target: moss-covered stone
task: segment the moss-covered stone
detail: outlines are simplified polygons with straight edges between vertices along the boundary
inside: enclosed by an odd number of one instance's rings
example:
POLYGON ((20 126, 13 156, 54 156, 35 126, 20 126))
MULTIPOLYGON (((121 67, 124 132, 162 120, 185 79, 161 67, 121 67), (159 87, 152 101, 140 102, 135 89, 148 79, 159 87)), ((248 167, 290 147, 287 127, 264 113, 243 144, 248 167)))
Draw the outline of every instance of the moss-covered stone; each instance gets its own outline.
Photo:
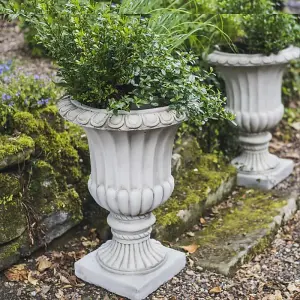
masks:
POLYGON ((219 210, 219 214, 216 216, 215 220, 210 223, 202 230, 196 233, 194 237, 186 239, 180 242, 180 246, 193 244, 197 244, 200 247, 194 255, 197 257, 197 264, 206 268, 216 270, 221 273, 227 275, 232 274, 240 263, 243 263, 267 247, 278 226, 282 223, 284 217, 290 217, 296 209, 296 196, 286 197, 279 196, 273 192, 267 192, 241 189, 234 197, 230 206, 219 210))
POLYGON ((35 148, 35 144, 32 138, 22 134, 16 137, 4 135, 0 135, 0 170, 7 168, 14 165, 19 164, 29 159, 35 148))
POLYGON ((65 129, 65 122, 63 118, 59 115, 57 106, 52 105, 51 106, 47 106, 37 111, 37 118, 41 119, 42 120, 46 120, 49 125, 54 129, 59 132, 63 132, 65 129))
POLYGON ((0 270, 2 270, 17 262, 20 257, 21 238, 19 238, 17 239, 4 245, 0 245, 0 270))
POLYGON ((52 212, 52 203, 56 198, 60 190, 59 185, 56 178, 60 175, 56 173, 54 169, 48 162, 41 160, 36 160, 32 162, 30 173, 31 178, 28 187, 27 193, 27 197, 29 204, 35 207, 35 209, 39 214, 44 215, 52 212))
POLYGON ((277 214, 278 216, 278 210, 287 204, 286 200, 277 197, 272 193, 250 190, 241 190, 241 192, 235 196, 235 199, 240 199, 240 205, 229 209, 222 212, 221 216, 214 222, 204 229, 199 237, 199 244, 205 244, 207 245, 213 243, 217 240, 231 236, 241 234, 245 235, 257 229, 267 228, 270 223, 277 214))
POLYGON ((64 211, 71 215, 72 219, 77 222, 82 220, 83 216, 82 209, 82 203, 80 198, 78 194, 75 189, 69 189, 63 193, 59 194, 57 198, 55 199, 54 203, 56 210, 64 211))
MULTIPOLYGON (((85 167, 89 159, 88 145, 83 131, 77 126, 69 126, 59 115, 56 106, 48 106, 32 113, 21 111, 17 112, 12 116, 10 133, 14 132, 20 133, 18 140, 11 136, 5 136, 6 143, 1 142, 0 149, 0 158, 2 152, 6 154, 10 151, 15 153, 17 146, 23 149, 30 145, 32 154, 21 168, 8 169, 8 177, 18 178, 15 182, 9 181, 5 176, 0 174, 0 229, 0 243, 9 241, 21 234, 29 221, 30 235, 33 239, 33 246, 28 239, 21 241, 20 249, 27 249, 28 254, 38 247, 62 234, 75 225, 82 219, 82 204, 80 200, 88 198, 87 182, 89 174, 89 165, 85 167), (8 182, 9 192, 17 185, 16 194, 2 194, 5 178, 8 182), (55 219, 61 222, 55 225, 55 219), (33 227, 31 223, 36 223, 33 227)), ((29 232, 25 231, 22 236, 29 237, 29 232)), ((0 251, 4 255, 1 247, 0 251)))
POLYGON ((43 120, 38 119, 34 117, 34 115, 28 112, 16 112, 13 117, 13 123, 14 129, 20 132, 29 136, 33 136, 32 135, 36 136, 43 128, 44 123, 43 120))
POLYGON ((185 162, 183 166, 175 177, 175 189, 170 199, 163 205, 154 211, 157 218, 156 230, 156 234, 161 238, 170 240, 190 226, 210 207, 222 199, 225 195, 229 193, 235 184, 236 173, 236 169, 230 165, 220 156, 209 154, 204 154, 200 152, 199 147, 193 139, 186 152, 187 146, 181 149, 185 162))
POLYGON ((20 199, 21 188, 19 178, 14 175, 8 174, 0 174, 0 245, 9 242, 18 237, 25 231, 26 225, 26 217, 20 199))

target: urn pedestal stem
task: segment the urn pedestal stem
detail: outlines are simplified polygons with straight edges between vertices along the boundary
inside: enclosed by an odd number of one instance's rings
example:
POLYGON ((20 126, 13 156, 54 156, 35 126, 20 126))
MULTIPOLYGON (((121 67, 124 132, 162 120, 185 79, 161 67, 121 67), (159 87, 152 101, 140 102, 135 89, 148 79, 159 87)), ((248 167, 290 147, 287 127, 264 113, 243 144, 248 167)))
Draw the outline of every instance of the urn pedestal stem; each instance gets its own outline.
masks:
POLYGON ((241 144, 242 152, 239 156, 232 160, 232 164, 238 169, 237 184, 242 186, 251 187, 256 187, 264 189, 270 189, 290 175, 293 170, 293 163, 291 160, 281 159, 270 153, 268 149, 270 141, 272 137, 269 131, 275 127, 281 120, 284 112, 284 108, 282 104, 281 97, 282 76, 285 68, 289 61, 300 57, 300 49, 292 46, 277 53, 266 56, 259 54, 237 54, 215 51, 208 56, 208 61, 216 66, 218 71, 223 78, 225 82, 227 98, 227 106, 229 110, 236 114, 236 122, 240 129, 240 135, 239 139, 241 144))
POLYGON ((113 239, 107 242, 97 250, 97 259, 100 265, 108 271, 120 274, 145 274, 150 273, 161 266, 166 261, 166 252, 163 246, 158 242, 149 238, 155 221, 155 216, 151 213, 137 217, 126 217, 126 216, 110 214, 108 218, 108 223, 112 229, 113 239))

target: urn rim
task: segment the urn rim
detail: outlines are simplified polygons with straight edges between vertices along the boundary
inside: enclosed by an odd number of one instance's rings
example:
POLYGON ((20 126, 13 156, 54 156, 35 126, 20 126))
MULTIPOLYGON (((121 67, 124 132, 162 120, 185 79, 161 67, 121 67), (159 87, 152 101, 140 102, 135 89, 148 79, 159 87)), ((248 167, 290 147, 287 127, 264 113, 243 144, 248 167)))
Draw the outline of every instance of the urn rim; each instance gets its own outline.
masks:
POLYGON ((300 57, 300 48, 294 46, 290 46, 274 54, 267 55, 261 54, 248 54, 232 53, 224 52, 216 50, 209 54, 207 58, 208 62, 214 65, 219 66, 227 66, 238 67, 247 66, 245 67, 252 66, 262 66, 283 64, 287 64, 291 60, 296 59, 300 57))
POLYGON ((69 96, 65 96, 57 103, 60 115, 66 120, 84 127, 92 128, 102 130, 130 131, 135 130, 147 130, 170 126, 174 125, 178 125, 185 120, 187 117, 185 113, 179 113, 172 109, 168 106, 138 110, 124 111, 120 110, 117 115, 113 114, 112 112, 105 109, 98 109, 82 104, 78 101, 74 100, 69 96))

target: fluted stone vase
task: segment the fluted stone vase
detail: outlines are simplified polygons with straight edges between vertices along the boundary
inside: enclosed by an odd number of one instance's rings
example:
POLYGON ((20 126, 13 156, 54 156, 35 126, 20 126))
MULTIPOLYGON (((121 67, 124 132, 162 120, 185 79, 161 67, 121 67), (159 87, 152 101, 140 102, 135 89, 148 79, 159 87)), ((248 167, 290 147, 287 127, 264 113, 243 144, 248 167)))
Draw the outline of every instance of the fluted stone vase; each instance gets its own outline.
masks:
POLYGON ((236 122, 240 129, 240 134, 239 139, 243 150, 240 156, 233 159, 232 164, 236 166, 238 170, 238 185, 249 187, 258 187, 264 189, 270 189, 291 174, 293 167, 293 163, 291 160, 281 159, 269 152, 268 147, 272 136, 269 131, 275 127, 281 120, 284 112, 284 107, 281 100, 281 96, 282 78, 285 68, 290 60, 300 57, 300 49, 292 46, 274 55, 266 56, 259 54, 234 54, 215 51, 208 56, 208 61, 212 64, 217 66, 217 70, 225 81, 227 97, 227 106, 236 116, 236 122))
POLYGON ((109 211, 108 222, 112 230, 113 239, 103 244, 100 248, 75 263, 75 272, 78 277, 85 281, 102 287, 119 295, 138 300, 143 299, 165 282, 169 280, 184 268, 186 259, 183 253, 165 247, 150 237, 155 218, 152 211, 169 199, 174 189, 174 179, 171 174, 171 162, 173 143, 177 129, 185 117, 177 114, 166 107, 126 112, 121 112, 116 116, 104 110, 96 109, 81 104, 68 98, 64 98, 58 104, 60 113, 65 119, 81 126, 86 132, 89 145, 91 161, 91 174, 88 184, 89 191, 99 205, 109 211))

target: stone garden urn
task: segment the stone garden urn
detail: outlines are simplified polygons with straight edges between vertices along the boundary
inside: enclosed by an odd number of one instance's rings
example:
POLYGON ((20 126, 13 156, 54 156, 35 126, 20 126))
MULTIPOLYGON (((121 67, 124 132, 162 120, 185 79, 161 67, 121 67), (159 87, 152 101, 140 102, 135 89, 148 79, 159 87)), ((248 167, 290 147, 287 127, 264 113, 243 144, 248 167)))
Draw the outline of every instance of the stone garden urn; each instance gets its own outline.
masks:
POLYGON ((273 54, 266 56, 259 54, 235 54, 215 51, 208 56, 208 60, 211 64, 216 65, 218 71, 225 81, 227 98, 227 108, 236 115, 236 122, 240 130, 240 134, 239 138, 242 149, 241 155, 232 160, 232 164, 236 166, 238 170, 238 185, 249 187, 258 187, 264 189, 270 189, 291 174, 293 170, 293 163, 291 160, 281 159, 269 152, 268 147, 272 136, 270 132, 281 120, 284 112, 284 107, 281 100, 281 96, 282 78, 285 68, 290 60, 300 57, 300 49, 292 46, 281 51, 277 55, 273 54))
POLYGON ((145 298, 162 284, 170 279, 183 269, 186 261, 185 254, 162 246, 158 241, 150 238, 152 227, 156 221, 152 211, 168 200, 174 190, 174 179, 171 174, 171 162, 173 143, 177 129, 186 116, 177 114, 166 107, 124 112, 114 115, 106 110, 91 108, 69 98, 64 98, 58 104, 60 113, 65 119, 81 126, 86 132, 89 144, 91 163, 91 174, 88 184, 89 191, 95 200, 100 206, 109 211, 108 222, 112 230, 113 238, 94 251, 75 263, 75 272, 78 277, 85 281, 102 287, 119 295, 138 300, 145 298))

